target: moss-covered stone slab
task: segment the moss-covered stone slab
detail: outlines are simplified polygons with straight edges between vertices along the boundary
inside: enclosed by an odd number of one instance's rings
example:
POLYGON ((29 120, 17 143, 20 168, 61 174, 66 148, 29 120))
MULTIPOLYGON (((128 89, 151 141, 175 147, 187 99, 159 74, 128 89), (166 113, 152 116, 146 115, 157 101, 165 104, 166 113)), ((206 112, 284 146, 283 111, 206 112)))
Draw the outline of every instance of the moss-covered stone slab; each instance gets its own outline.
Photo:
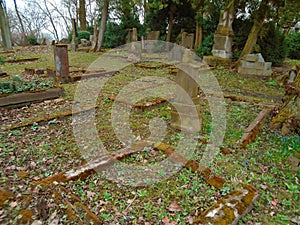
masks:
POLYGON ((96 215, 92 212, 90 208, 85 205, 78 196, 75 195, 66 188, 59 185, 53 191, 54 200, 58 205, 62 204, 66 206, 65 211, 65 213, 68 219, 69 220, 74 222, 74 224, 88 224, 101 225, 102 223, 96 215))
POLYGON ((64 90, 60 88, 50 88, 52 89, 44 90, 40 90, 42 91, 37 90, 33 92, 14 93, 6 96, 0 97, 0 107, 10 107, 30 104, 34 102, 39 102, 50 99, 54 99, 60 97, 64 92, 64 90))
POLYGON ((256 200, 258 196, 258 192, 252 185, 242 184, 242 187, 238 189, 231 192, 218 201, 212 206, 209 208, 192 223, 195 225, 236 225, 240 219, 248 213, 252 208, 253 204, 256 200))
POLYGON ((25 62, 36 61, 40 59, 37 57, 33 57, 35 58, 29 58, 17 59, 5 60, 6 63, 14 63, 25 62))
POLYGON ((80 75, 76 75, 70 76, 70 78, 72 82, 78 81, 82 79, 94 78, 101 77, 110 76, 114 75, 117 71, 103 71, 105 72, 91 73, 87 73, 80 75))
POLYGON ((244 148, 250 143, 254 141, 256 137, 261 131, 262 127, 265 122, 266 117, 270 114, 271 110, 269 109, 263 109, 245 131, 241 139, 239 140, 240 148, 244 148))
POLYGON ((155 150, 156 149, 164 152, 169 156, 169 160, 170 160, 176 163, 180 164, 186 168, 191 170, 193 172, 199 173, 202 177, 208 184, 213 186, 218 189, 220 189, 224 186, 225 180, 226 179, 216 176, 210 169, 203 166, 201 164, 194 160, 190 160, 176 152, 174 148, 173 149, 170 145, 160 142, 159 142, 154 145, 155 150))
POLYGON ((33 186, 39 185, 43 187, 51 186, 54 182, 65 182, 80 179, 84 179, 95 172, 96 170, 98 171, 107 166, 113 164, 116 160, 120 160, 132 154, 137 153, 143 151, 147 147, 151 146, 151 142, 147 141, 141 141, 134 143, 127 147, 110 153, 104 154, 100 156, 96 159, 91 161, 86 164, 65 172, 61 172, 41 180, 32 182, 33 186))
POLYGON ((223 58, 216 56, 204 56, 203 59, 206 64, 213 67, 219 66, 230 67, 232 60, 229 58, 223 58))

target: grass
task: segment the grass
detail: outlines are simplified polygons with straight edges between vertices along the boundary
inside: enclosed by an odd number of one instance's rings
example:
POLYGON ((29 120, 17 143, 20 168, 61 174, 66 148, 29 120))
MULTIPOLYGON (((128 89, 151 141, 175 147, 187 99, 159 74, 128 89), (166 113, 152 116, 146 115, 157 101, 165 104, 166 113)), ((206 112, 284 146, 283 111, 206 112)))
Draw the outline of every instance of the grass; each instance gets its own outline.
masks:
MULTIPOLYGON (((70 200, 70 193, 74 194, 105 224, 160 224, 167 218, 177 224, 187 224, 216 201, 237 187, 240 182, 252 184, 259 192, 259 199, 255 202, 253 210, 244 217, 238 224, 292 224, 291 220, 300 215, 298 207, 299 197, 299 172, 292 171, 286 158, 300 148, 300 139, 298 135, 283 136, 275 130, 270 130, 268 121, 264 127, 262 133, 244 149, 237 148, 237 142, 241 137, 244 130, 253 120, 263 108, 263 104, 258 104, 251 102, 236 102, 226 99, 227 123, 223 146, 231 149, 233 153, 229 155, 219 154, 210 166, 218 176, 224 177, 227 181, 223 189, 218 190, 204 182, 201 176, 183 168, 171 176, 157 183, 139 187, 125 186, 108 178, 116 174, 121 177, 123 171, 108 170, 110 174, 104 173, 97 173, 82 180, 71 181, 61 185, 70 191, 64 198, 70 200), (172 209, 174 203, 179 207, 172 209)), ((54 186, 47 189, 31 186, 32 181, 42 179, 62 171, 66 171, 81 165, 84 161, 82 152, 76 143, 72 128, 73 122, 71 117, 65 118, 14 130, 0 132, 0 153, 1 173, 0 188, 13 192, 16 196, 14 200, 9 200, 0 206, 0 224, 20 224, 19 210, 29 208, 34 212, 35 218, 47 224, 53 221, 52 215, 62 224, 77 224, 81 222, 88 225, 85 215, 80 213, 77 218, 70 219, 66 213, 67 205, 56 200, 52 193, 54 186), (40 198, 46 199, 46 216, 41 216, 40 198)), ((111 123, 111 110, 114 103, 107 97, 117 95, 121 89, 135 80, 144 76, 152 77, 159 76, 172 80, 176 77, 168 73, 168 68, 152 69, 144 69, 132 65, 123 69, 105 83, 97 100, 96 119, 95 121, 99 138, 109 152, 123 148, 124 144, 119 139, 111 123)), ((276 104, 283 94, 283 89, 271 81, 255 77, 246 77, 220 67, 213 71, 224 93, 244 95, 260 100, 265 104, 276 104)), ((169 127, 173 107, 169 102, 159 107, 154 107, 142 111, 130 110, 129 126, 135 136, 141 139, 151 136, 149 124, 156 117, 163 119, 167 124, 163 141, 176 147, 183 135, 169 127)), ((57 103, 53 101, 36 104, 20 109, 1 109, 2 124, 13 123, 71 109, 77 84, 62 84, 66 92, 62 102, 57 103)), ((1 69, 9 73, 25 76, 22 72, 28 66, 37 68, 53 66, 52 52, 50 48, 39 54, 40 61, 29 64, 1 65, 1 69)), ((152 165, 167 158, 163 153, 149 149, 141 153, 132 155, 120 161, 129 165, 140 166, 152 165)), ((98 53, 70 53, 69 58, 71 66, 85 68, 98 57, 98 53)), ((203 121, 200 135, 208 140, 211 130, 211 116, 207 103, 204 99, 200 104, 203 121)), ((199 142, 192 157, 199 162, 206 145, 199 142)), ((20 49, 15 57, 24 58, 38 55, 27 49, 20 49)), ((141 99, 142 103, 148 99, 141 99)), ((148 173, 141 171, 141 175, 148 173)))

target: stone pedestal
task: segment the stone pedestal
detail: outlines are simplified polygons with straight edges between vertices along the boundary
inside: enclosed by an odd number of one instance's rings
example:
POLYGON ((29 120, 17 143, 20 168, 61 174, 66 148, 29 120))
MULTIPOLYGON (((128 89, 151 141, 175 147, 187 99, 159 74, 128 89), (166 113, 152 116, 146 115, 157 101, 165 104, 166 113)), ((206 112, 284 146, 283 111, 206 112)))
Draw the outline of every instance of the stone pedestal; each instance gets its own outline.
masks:
MULTIPOLYGON (((202 119, 200 113, 200 109, 198 93, 199 88, 197 83, 193 80, 191 76, 181 69, 179 69, 176 78, 176 82, 178 85, 176 89, 176 96, 173 105, 176 108, 171 113, 171 127, 181 130, 189 132, 197 132, 201 130, 201 123, 202 119), (188 95, 188 97, 183 95, 179 94, 181 92, 182 94, 182 88, 188 95), (192 102, 187 101, 192 99, 192 102)), ((191 68, 189 66, 189 70, 193 70, 192 73, 200 73, 199 67, 195 67, 191 68)))
POLYGON ((219 34, 215 34, 214 37, 214 43, 212 52, 214 56, 215 56, 228 59, 232 58, 232 48, 233 40, 232 36, 227 36, 219 34))

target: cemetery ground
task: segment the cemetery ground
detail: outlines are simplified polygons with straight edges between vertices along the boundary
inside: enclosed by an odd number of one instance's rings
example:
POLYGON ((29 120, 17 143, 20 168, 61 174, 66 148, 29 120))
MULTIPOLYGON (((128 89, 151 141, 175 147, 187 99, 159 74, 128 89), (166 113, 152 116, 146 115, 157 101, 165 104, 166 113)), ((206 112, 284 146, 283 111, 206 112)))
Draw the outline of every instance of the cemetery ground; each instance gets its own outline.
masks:
MULTIPOLYGON (((285 90, 280 84, 282 73, 272 77, 244 76, 223 67, 217 67, 212 69, 224 93, 226 105, 226 133, 222 147, 223 151, 217 156, 210 168, 218 176, 224 178, 226 182, 221 189, 207 183, 201 174, 184 167, 172 176, 157 183, 138 187, 126 186, 110 181, 101 173, 93 173, 83 177, 65 182, 61 180, 47 180, 48 177, 77 168, 85 163, 85 159, 78 149, 73 135, 72 118, 69 113, 72 109, 74 94, 79 81, 58 85, 65 90, 64 95, 58 98, 15 108, 1 108, 0 159, 1 166, 0 197, 0 224, 80 224, 190 224, 218 200, 242 184, 252 184, 258 191, 258 196, 251 211, 240 220, 239 224, 300 224, 299 195, 299 167, 295 169, 288 162, 288 157, 300 149, 300 140, 297 134, 283 136, 279 130, 271 130, 269 124, 272 113, 268 115, 255 139, 244 148, 240 148, 239 142, 245 130, 263 109, 272 109, 279 106, 285 90)), ((95 107, 97 127, 100 139, 108 151, 112 152, 126 147, 118 139, 113 130, 110 113, 113 103, 112 96, 116 96, 125 85, 143 76, 160 76, 173 80, 176 74, 170 72, 172 67, 154 63, 144 63, 144 67, 133 64, 112 75, 101 91, 95 107)), ((36 61, 16 62, 0 65, 0 70, 6 72, 9 76, 1 77, 1 82, 10 81, 14 75, 19 75, 21 80, 34 81, 38 84, 44 83, 51 87, 56 85, 52 79, 42 75, 24 73, 25 68, 45 68, 54 66, 53 51, 51 46, 37 46, 17 49, 10 53, 1 54, 3 61, 38 57, 36 61)), ((130 126, 135 135, 143 140, 150 135, 148 124, 151 118, 159 117, 170 123, 172 105, 169 102, 141 110, 131 110, 130 126)), ((211 118, 209 108, 204 96, 200 94, 201 99, 200 103, 203 121, 198 143, 193 160, 200 161, 211 131, 211 118)), ((167 157, 164 152, 153 148, 148 148, 143 151, 124 157, 121 161, 128 164, 149 165, 161 161, 167 157)), ((70 74, 79 74, 103 53, 69 52, 70 74)), ((167 126, 164 143, 175 147, 181 138, 181 133, 167 126)), ((283 68, 287 70, 300 62, 288 60, 283 68)))

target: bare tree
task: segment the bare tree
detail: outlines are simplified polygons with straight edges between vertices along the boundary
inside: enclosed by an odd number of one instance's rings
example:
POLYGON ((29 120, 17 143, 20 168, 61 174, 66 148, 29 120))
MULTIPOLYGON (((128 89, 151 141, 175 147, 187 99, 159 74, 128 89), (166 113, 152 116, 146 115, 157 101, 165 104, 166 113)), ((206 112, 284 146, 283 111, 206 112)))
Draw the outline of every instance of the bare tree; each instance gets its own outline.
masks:
MULTIPOLYGON (((72 32, 70 31, 72 31, 70 22, 67 21, 71 21, 71 18, 67 16, 66 15, 63 10, 58 8, 57 5, 53 4, 55 3, 50 2, 49 4, 50 4, 54 11, 55 10, 59 16, 59 19, 62 19, 64 22, 65 27, 64 25, 65 29, 66 27, 66 31, 68 34, 72 32)), ((69 8, 68 10, 70 10, 69 8)), ((61 30, 63 30, 62 28, 61 30)))
POLYGON ((54 37, 57 40, 55 41, 59 41, 59 37, 55 22, 54 21, 54 13, 51 11, 50 10, 47 3, 47 0, 43 0, 41 6, 40 1, 36 0, 31 0, 31 2, 37 6, 46 16, 48 18, 53 29, 54 30, 50 30, 48 27, 47 30, 52 33, 53 33, 54 37))
POLYGON ((24 46, 28 44, 27 40, 27 36, 25 31, 22 19, 20 15, 16 1, 17 0, 14 0, 14 5, 17 17, 18 17, 18 20, 20 24, 22 35, 22 45, 24 45, 24 46))
POLYGON ((106 29, 106 25, 108 16, 109 0, 104 0, 103 3, 103 5, 101 17, 101 21, 99 31, 98 39, 98 43, 96 47, 96 50, 97 52, 101 50, 103 44, 105 31, 106 29))
POLYGON ((80 26, 81 30, 85 31, 87 27, 86 28, 87 23, 86 18, 86 4, 85 0, 79 0, 79 14, 80 26))
POLYGON ((0 27, 2 39, 3 44, 5 49, 9 50, 13 48, 12 47, 9 28, 7 17, 7 14, 5 5, 5 1, 4 0, 0 0, 0 27))

